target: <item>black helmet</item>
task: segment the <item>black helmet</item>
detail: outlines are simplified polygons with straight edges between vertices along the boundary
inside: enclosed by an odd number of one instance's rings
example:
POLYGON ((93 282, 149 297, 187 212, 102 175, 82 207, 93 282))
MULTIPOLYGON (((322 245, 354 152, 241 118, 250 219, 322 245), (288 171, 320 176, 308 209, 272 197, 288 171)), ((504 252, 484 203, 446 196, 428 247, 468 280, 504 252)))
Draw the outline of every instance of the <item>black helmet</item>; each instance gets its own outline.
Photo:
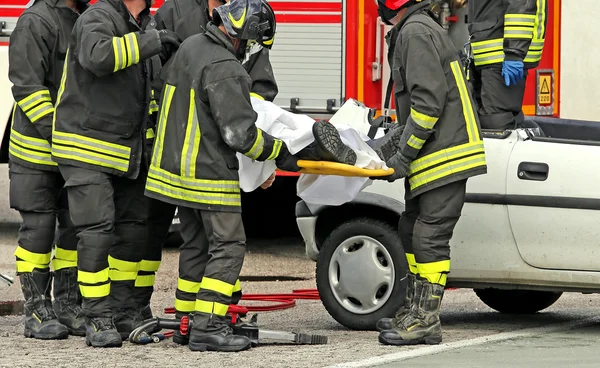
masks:
POLYGON ((276 24, 274 12, 266 0, 232 0, 225 4, 217 7, 213 11, 213 22, 218 25, 223 24, 229 35, 233 38, 248 41, 256 41, 264 47, 271 49, 276 29, 276 24))

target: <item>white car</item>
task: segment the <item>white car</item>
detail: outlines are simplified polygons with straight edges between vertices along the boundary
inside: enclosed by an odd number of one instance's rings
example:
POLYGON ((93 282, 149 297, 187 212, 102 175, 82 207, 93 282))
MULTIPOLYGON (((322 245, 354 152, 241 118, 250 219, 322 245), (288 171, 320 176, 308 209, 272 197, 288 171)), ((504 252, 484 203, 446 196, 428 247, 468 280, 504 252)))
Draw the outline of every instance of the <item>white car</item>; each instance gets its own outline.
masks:
MULTIPOLYGON (((534 129, 526 128, 502 132, 483 131, 488 168, 488 174, 468 179, 466 202, 451 241, 451 269, 446 287, 472 288, 484 303, 498 311, 508 313, 534 313, 550 306, 565 292, 600 293, 600 123, 536 117, 525 122, 534 129)), ((351 329, 374 329, 379 318, 392 316, 404 299, 406 260, 397 232, 397 224, 404 207, 404 189, 402 179, 392 183, 377 181, 363 190, 353 202, 338 206, 308 206, 301 200, 296 207, 297 223, 305 243, 308 257, 317 262, 316 273, 317 286, 324 306, 339 323, 351 329)))

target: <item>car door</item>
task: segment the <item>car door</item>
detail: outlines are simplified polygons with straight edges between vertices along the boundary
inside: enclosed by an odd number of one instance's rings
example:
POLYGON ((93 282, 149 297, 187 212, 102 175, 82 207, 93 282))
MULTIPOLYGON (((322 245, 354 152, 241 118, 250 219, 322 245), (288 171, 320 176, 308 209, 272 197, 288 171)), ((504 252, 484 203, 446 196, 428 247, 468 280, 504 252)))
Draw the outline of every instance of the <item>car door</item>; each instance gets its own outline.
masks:
POLYGON ((524 261, 532 266, 547 269, 580 270, 600 271, 600 160, 600 145, 571 144, 548 141, 521 140, 515 145, 510 158, 507 173, 507 194, 505 199, 508 209, 511 227, 519 250, 524 261))

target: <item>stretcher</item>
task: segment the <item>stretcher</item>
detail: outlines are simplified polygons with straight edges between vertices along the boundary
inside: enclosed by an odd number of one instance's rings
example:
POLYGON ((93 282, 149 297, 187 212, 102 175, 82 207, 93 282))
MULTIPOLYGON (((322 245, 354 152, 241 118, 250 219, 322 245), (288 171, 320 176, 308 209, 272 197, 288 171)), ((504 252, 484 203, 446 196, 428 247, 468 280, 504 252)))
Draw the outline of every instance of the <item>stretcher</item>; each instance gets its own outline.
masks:
POLYGON ((394 168, 384 169, 366 169, 346 164, 327 161, 320 161, 298 160, 297 165, 301 168, 300 173, 308 174, 327 175, 345 176, 352 177, 379 177, 388 176, 394 174, 394 168))

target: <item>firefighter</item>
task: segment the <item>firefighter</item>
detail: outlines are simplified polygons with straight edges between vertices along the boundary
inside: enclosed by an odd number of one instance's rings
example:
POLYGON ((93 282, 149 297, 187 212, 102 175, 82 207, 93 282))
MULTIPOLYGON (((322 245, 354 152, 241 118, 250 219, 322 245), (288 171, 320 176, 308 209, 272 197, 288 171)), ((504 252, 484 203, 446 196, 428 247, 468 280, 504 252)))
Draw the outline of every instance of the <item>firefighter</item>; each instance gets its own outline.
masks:
POLYGON ((468 4, 470 42, 473 56, 474 70, 472 82, 480 116, 482 128, 499 130, 514 129, 524 121, 522 105, 528 71, 538 66, 542 55, 546 31, 548 7, 547 0, 471 0, 468 4))
POLYGON ((196 253, 202 260, 190 269, 186 268, 193 263, 180 262, 180 273, 191 276, 184 287, 198 291, 193 302, 193 326, 189 339, 189 348, 193 351, 240 351, 250 348, 250 340, 244 336, 233 335, 226 314, 237 284, 245 253, 246 238, 242 222, 237 151, 257 161, 274 160, 279 168, 289 171, 299 171, 295 157, 291 155, 282 141, 272 137, 255 126, 257 115, 250 102, 252 80, 239 61, 244 60, 248 42, 257 41, 267 48, 274 35, 275 19, 271 7, 263 0, 232 0, 212 10, 213 20, 207 24, 205 33, 192 36, 185 40, 173 58, 164 86, 157 134, 146 187, 146 195, 178 206, 182 237, 189 247, 199 249, 196 253))
POLYGON ((52 123, 54 108, 70 32, 79 15, 87 8, 87 1, 65 0, 36 0, 20 17, 10 38, 9 55, 9 78, 13 84, 12 91, 16 104, 13 110, 9 149, 10 185, 10 207, 19 211, 23 221, 19 231, 18 246, 15 252, 16 266, 25 300, 24 336, 42 339, 56 339, 67 338, 68 334, 81 336, 85 334, 81 309, 81 297, 77 284, 77 240, 74 228, 70 220, 63 179, 55 162, 51 160, 52 123), (53 274, 49 271, 54 238, 57 237, 52 262, 53 274), (50 295, 53 275, 54 304, 50 295))
POLYGON ((134 301, 134 286, 147 237, 148 200, 144 195, 146 171, 142 162, 144 153, 143 138, 150 100, 150 87, 146 59, 162 52, 165 44, 176 48, 180 42, 174 33, 167 30, 144 29, 150 20, 150 0, 99 0, 78 19, 71 35, 55 112, 52 145, 52 155, 65 179, 71 216, 78 233, 78 280, 83 299, 83 310, 86 316, 86 344, 96 347, 120 347, 136 322, 138 314, 134 301))
MULTIPOLYGON (((166 29, 177 33, 182 41, 193 35, 204 32, 208 23, 211 19, 213 9, 229 0, 171 0, 164 3, 155 14, 158 29, 166 29)), ((269 59, 269 49, 255 42, 251 53, 247 53, 246 58, 241 62, 253 80, 251 92, 253 96, 270 101, 273 101, 278 92, 277 86, 269 59)), ((161 253, 171 223, 175 214, 176 206, 166 203, 151 201, 150 226, 153 233, 149 241, 146 258, 154 258, 161 253)), ((176 318, 180 318, 194 310, 194 299, 200 285, 189 282, 191 276, 184 273, 179 275, 175 302, 176 318)), ((161 75, 154 84, 157 93, 162 92, 162 79, 166 78, 174 52, 168 52, 160 56, 164 65, 161 75)), ((185 242, 180 249, 181 254, 180 262, 192 262, 202 260, 196 249, 190 249, 185 242)), ((173 341, 180 344, 187 344, 187 338, 176 331, 173 341)), ((241 287, 238 281, 233 302, 237 303, 241 297, 241 287)), ((158 268, 158 263, 146 263, 146 265, 158 268)), ((180 269, 192 269, 180 264, 180 269)), ((147 312, 144 318, 148 318, 147 312)))
POLYGON ((467 178, 486 173, 487 169, 478 116, 473 107, 473 102, 467 87, 465 74, 454 45, 429 9, 430 2, 417 0, 377 0, 380 15, 385 23, 394 26, 386 36, 389 47, 388 61, 392 71, 399 126, 393 129, 374 145, 381 157, 390 157, 386 163, 396 171, 386 179, 390 181, 405 178, 405 209, 399 222, 399 232, 409 265, 407 277, 408 286, 403 304, 394 317, 380 320, 377 325, 380 342, 388 345, 438 344, 442 339, 439 311, 450 266, 450 251, 449 242, 464 205, 467 178))

